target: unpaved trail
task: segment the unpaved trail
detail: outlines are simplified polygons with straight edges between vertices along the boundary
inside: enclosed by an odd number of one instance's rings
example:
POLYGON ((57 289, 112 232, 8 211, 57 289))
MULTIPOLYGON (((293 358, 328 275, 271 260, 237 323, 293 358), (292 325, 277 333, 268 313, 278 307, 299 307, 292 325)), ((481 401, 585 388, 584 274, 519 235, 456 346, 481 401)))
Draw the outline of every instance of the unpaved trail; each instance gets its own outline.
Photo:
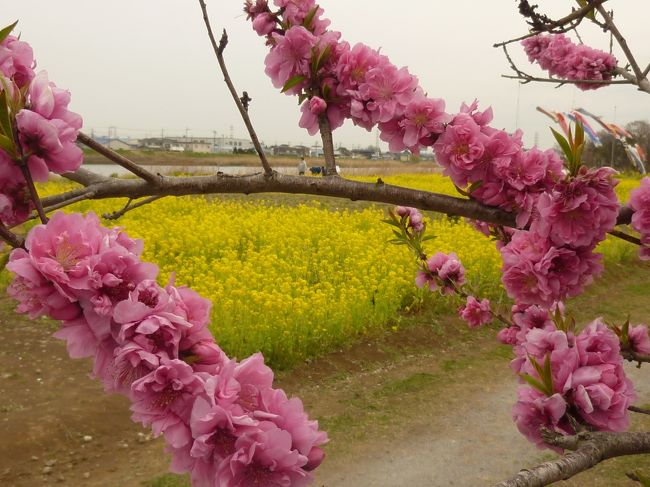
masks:
MULTIPOLYGON (((502 367, 492 375, 492 386, 468 382, 463 387, 467 393, 443 398, 431 398, 432 401, 444 400, 449 406, 442 415, 428 416, 426 409, 414 426, 405 430, 396 430, 393 440, 358 450, 353 454, 327 462, 322 467, 317 478, 317 485, 327 487, 403 487, 488 486, 512 476, 520 469, 550 459, 552 455, 537 449, 518 432, 508 413, 513 404, 516 385, 507 368, 502 367)), ((629 377, 635 382, 640 404, 650 404, 650 379, 646 371, 629 364, 625 366, 629 377)), ((594 485, 594 478, 577 478, 570 482, 561 482, 556 485, 589 486, 594 485)), ((602 485, 618 486, 639 485, 622 477, 618 481, 605 480, 602 485)), ((643 420, 637 416, 632 421, 643 420)))
MULTIPOLYGON (((513 475, 519 469, 551 457, 525 441, 509 418, 517 386, 508 364, 509 349, 495 344, 493 330, 470 331, 453 316, 432 313, 431 319, 440 323, 400 330, 383 338, 366 341, 280 375, 277 385, 302 398, 312 418, 318 418, 331 438, 325 463, 319 468, 315 485, 327 487, 403 487, 488 486, 513 475)), ((89 360, 69 360, 63 342, 50 337, 54 324, 38 320, 30 320, 12 313, 7 299, 0 299, 0 485, 10 487, 57 485, 76 487, 150 487, 149 480, 165 473, 169 464, 161 443, 129 420, 128 400, 103 394, 101 385, 88 377, 91 366, 89 360)), ((635 487, 622 474, 610 477, 597 470, 558 484, 564 487, 635 487)), ((639 394, 639 405, 650 406, 650 383, 647 366, 640 370, 629 364, 627 368, 639 394)), ((625 296, 627 305, 633 310, 632 322, 641 322, 649 300, 645 287, 625 296)), ((598 308, 611 291, 611 282, 592 293, 585 313, 608 314, 598 308)), ((650 417, 633 416, 633 429, 650 428, 650 417)), ((622 277, 617 288, 635 281, 635 275, 622 277)), ((185 487, 185 482, 154 484, 185 487)), ((648 463, 647 456, 637 461, 648 463)))
POLYGON ((430 400, 442 400, 450 406, 443 414, 430 416, 425 412, 414 427, 396 432, 392 441, 356 455, 324 464, 318 478, 318 485, 348 487, 396 487, 401 486, 420 487, 488 485, 511 475, 525 462, 532 462, 540 456, 539 451, 534 448, 518 433, 509 413, 514 397, 515 383, 504 366, 505 374, 500 373, 493 377, 493 386, 467 383, 463 389, 471 389, 467 395, 456 393, 455 397, 437 397, 430 400))

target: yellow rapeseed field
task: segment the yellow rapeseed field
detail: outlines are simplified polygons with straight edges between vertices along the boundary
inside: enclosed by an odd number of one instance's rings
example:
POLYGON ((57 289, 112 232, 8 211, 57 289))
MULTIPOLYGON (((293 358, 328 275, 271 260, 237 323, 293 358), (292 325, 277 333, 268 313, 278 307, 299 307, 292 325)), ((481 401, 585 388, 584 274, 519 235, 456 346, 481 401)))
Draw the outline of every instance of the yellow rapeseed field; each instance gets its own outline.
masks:
MULTIPOLYGON (((274 366, 287 366, 348 343, 357 336, 382 327, 424 294, 414 287, 415 263, 404 247, 390 245, 391 229, 379 221, 386 216, 384 207, 374 205, 358 210, 333 210, 316 201, 306 201, 298 206, 282 204, 282 200, 269 194, 268 199, 247 199, 193 197, 165 198, 126 214, 117 222, 132 236, 145 239, 144 259, 158 264, 161 270, 160 282, 165 283, 174 273, 176 285, 188 285, 213 302, 212 330, 221 346, 232 356, 242 357, 260 349, 274 366)), ((494 298, 503 294, 499 281, 501 262, 493 243, 461 220, 428 214, 429 228, 437 238, 427 242, 427 252, 456 252, 466 268, 468 282, 476 291, 494 298)), ((435 173, 383 177, 384 182, 449 194, 457 194, 448 179, 435 173)), ((126 201, 116 199, 77 203, 65 211, 94 211, 98 214, 119 210, 126 201)), ((602 248, 616 260, 636 252, 629 244, 608 241, 602 248)), ((39 187, 41 195, 54 194, 73 187, 74 183, 59 179, 39 187)))

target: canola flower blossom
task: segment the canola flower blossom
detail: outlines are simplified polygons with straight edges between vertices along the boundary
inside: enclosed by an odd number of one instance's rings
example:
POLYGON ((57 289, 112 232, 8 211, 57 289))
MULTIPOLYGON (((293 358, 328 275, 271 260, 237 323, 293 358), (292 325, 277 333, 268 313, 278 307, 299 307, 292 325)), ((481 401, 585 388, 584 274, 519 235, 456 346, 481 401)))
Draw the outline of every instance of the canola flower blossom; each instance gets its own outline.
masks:
MULTIPOLYGON (((374 205, 356 210, 331 208, 317 201, 293 206, 272 199, 252 201, 197 197, 166 198, 125 214, 118 222, 129 234, 147 241, 142 257, 159 265, 163 284, 173 272, 177 284, 189 286, 212 301, 212 331, 221 347, 231 355, 242 357, 260 350, 273 366, 287 367, 350 343, 355 338, 381 329, 422 293, 413 287, 411 262, 402 250, 386 243, 391 231, 379 224, 385 209, 374 205)), ((504 293, 499 281, 501 262, 494 245, 463 220, 445 218, 427 218, 427 228, 438 237, 426 243, 428 251, 456 252, 466 267, 468 282, 483 294, 498 298, 504 293)), ((124 205, 123 199, 75 203, 67 211, 109 213, 124 205)), ((39 186, 39 191, 46 196, 77 187, 69 181, 55 180, 39 186)), ((435 187, 447 184, 441 175, 421 175, 424 181, 435 187)), ((417 175, 386 177, 391 181, 408 185, 417 175)))

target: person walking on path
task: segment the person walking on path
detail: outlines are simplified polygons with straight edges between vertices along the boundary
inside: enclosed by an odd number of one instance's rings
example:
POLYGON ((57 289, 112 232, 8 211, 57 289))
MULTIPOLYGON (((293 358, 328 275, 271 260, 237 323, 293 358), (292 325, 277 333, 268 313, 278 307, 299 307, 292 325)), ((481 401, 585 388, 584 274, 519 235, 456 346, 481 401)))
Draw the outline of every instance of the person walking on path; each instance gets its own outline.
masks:
POLYGON ((306 171, 307 167, 307 164, 305 160, 304 156, 302 156, 300 161, 298 165, 298 174, 300 175, 304 175, 306 171))

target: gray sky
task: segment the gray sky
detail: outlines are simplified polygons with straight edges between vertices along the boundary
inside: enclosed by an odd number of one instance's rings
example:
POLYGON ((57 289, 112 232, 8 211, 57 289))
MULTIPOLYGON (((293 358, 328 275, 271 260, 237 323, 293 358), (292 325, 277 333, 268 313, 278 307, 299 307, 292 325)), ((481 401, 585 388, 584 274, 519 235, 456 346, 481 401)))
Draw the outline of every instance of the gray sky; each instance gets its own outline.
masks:
MULTIPOLYGON (((2 0, 2 25, 20 20, 17 32, 34 47, 39 69, 47 69, 51 80, 72 92, 72 108, 84 117, 84 130, 106 133, 109 126, 116 126, 118 135, 145 136, 182 135, 187 131, 192 136, 230 135, 241 137, 248 136, 222 81, 204 29, 197 0, 112 0, 108 3, 83 0, 2 0)), ((345 40, 379 47, 397 66, 408 66, 429 96, 446 99, 448 112, 456 112, 460 103, 478 98, 482 107, 492 106, 495 114, 494 126, 508 130, 524 129, 526 145, 532 145, 537 132, 541 146, 551 146, 549 119, 534 110, 537 105, 559 111, 581 106, 620 124, 639 119, 650 119, 650 95, 639 93, 629 86, 610 87, 588 93, 568 86, 557 89, 551 84, 522 85, 499 76, 509 71, 502 53, 491 44, 526 33, 526 26, 516 12, 515 0, 408 0, 400 2, 385 0, 321 0, 321 4, 334 29, 341 31, 345 40)), ((260 138, 266 143, 315 143, 297 124, 300 115, 296 99, 277 92, 263 71, 267 49, 245 20, 241 0, 207 0, 214 30, 218 32, 225 27, 231 36, 226 58, 238 91, 247 90, 253 99, 251 114, 260 138)), ((647 22, 650 6, 637 0, 618 0, 608 3, 616 8, 616 19, 641 64, 650 62, 647 22)), ((375 135, 348 123, 335 133, 335 143, 351 147, 375 144, 375 135)), ((590 25, 582 30, 584 41, 594 47, 608 49, 609 38, 590 25)), ((565 14, 573 4, 570 0, 537 1, 552 13, 565 14)), ((543 74, 538 68, 528 65, 520 47, 513 45, 513 55, 529 73, 543 74)), ((623 56, 615 49, 619 62, 623 56)))

